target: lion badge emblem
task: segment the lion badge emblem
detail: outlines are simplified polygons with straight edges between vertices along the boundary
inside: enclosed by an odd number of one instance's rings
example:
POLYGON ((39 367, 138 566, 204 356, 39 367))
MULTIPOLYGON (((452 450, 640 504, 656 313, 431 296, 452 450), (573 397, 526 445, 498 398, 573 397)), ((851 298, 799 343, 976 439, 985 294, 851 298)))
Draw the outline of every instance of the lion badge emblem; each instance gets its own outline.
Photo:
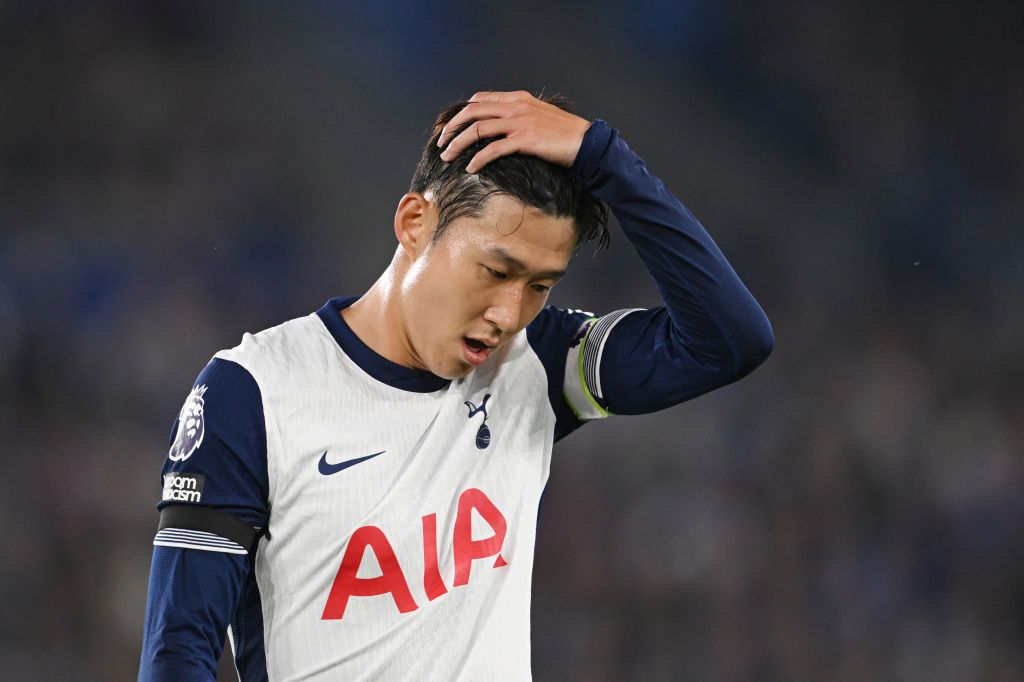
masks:
POLYGON ((204 424, 204 402, 203 397, 208 387, 204 385, 192 390, 186 399, 178 417, 178 426, 174 442, 170 449, 169 459, 173 461, 181 461, 187 459, 201 445, 205 431, 204 424))

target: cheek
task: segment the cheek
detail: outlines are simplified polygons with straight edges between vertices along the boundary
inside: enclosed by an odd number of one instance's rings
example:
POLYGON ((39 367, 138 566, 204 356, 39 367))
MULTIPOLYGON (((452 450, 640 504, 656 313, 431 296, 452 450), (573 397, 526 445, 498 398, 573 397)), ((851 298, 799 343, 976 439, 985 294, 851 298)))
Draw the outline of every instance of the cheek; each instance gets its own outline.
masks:
POLYGON ((465 334, 466 327, 482 316, 487 302, 488 280, 484 279, 486 272, 473 260, 457 250, 449 248, 420 259, 411 267, 403 279, 401 287, 409 319, 415 320, 420 344, 430 345, 446 340, 451 336, 465 334))
POLYGON ((430 271, 428 286, 434 307, 433 314, 440 318, 464 317, 478 308, 486 290, 485 282, 481 280, 476 268, 456 262, 446 263, 446 267, 430 271))
POLYGON ((419 273, 414 284, 404 293, 412 295, 405 299, 409 319, 416 320, 412 326, 421 350, 447 342, 454 336, 461 336, 465 331, 467 320, 472 320, 477 303, 479 285, 460 276, 457 271, 428 268, 419 273))

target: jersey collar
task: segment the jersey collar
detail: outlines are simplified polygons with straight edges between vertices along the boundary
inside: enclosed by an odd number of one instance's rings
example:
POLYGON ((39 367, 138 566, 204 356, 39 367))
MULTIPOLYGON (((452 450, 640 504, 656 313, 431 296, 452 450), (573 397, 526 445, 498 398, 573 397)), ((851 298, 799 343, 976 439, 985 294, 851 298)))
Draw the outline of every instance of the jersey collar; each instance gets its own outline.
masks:
POLYGON ((317 314, 345 354, 349 357, 364 371, 375 379, 398 389, 421 393, 430 393, 446 388, 450 381, 424 370, 399 365, 378 354, 363 342, 351 329, 339 312, 359 299, 358 295, 331 298, 318 310, 317 314))

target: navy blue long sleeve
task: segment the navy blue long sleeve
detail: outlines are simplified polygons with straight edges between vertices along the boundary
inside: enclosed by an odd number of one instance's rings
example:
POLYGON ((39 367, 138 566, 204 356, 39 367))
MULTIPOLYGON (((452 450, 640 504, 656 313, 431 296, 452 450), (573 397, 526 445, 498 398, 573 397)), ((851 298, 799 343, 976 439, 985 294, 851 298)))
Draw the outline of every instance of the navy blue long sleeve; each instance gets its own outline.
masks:
POLYGON ((527 329, 532 343, 548 370, 551 403, 557 415, 556 441, 588 420, 609 414, 639 414, 657 411, 695 397, 744 377, 765 360, 774 347, 774 334, 766 315, 703 226, 645 165, 613 128, 598 118, 588 130, 570 172, 580 178, 591 195, 607 203, 654 280, 665 305, 644 310, 618 311, 598 318, 579 312, 547 307, 527 329), (573 377, 574 367, 565 365, 579 359, 579 378, 573 377))
POLYGON ((147 605, 143 648, 138 679, 146 682, 167 681, 198 682, 215 680, 217 663, 225 643, 225 635, 232 616, 236 611, 248 569, 248 557, 176 547, 156 546, 154 550, 150 578, 150 597, 147 605))
POLYGON ((688 209, 648 169, 617 132, 599 118, 590 128, 572 171, 582 179, 589 192, 609 205, 655 282, 666 306, 625 316, 609 336, 605 351, 609 358, 601 365, 602 385, 606 387, 611 411, 624 414, 649 411, 648 399, 636 394, 637 389, 650 390, 652 382, 663 388, 657 402, 665 407, 744 377, 765 360, 774 347, 774 335, 767 317, 708 233, 688 209), (633 374, 640 366, 672 376, 663 381, 633 374))

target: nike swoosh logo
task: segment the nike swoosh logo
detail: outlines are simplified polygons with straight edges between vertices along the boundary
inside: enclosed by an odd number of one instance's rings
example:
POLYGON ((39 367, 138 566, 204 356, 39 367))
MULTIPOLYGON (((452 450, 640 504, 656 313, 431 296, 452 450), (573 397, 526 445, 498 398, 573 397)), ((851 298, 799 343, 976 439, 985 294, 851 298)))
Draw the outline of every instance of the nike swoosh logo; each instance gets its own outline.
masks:
POLYGON ((327 450, 322 455, 319 461, 318 466, 319 473, 325 476, 329 476, 355 465, 383 454, 387 451, 383 451, 362 457, 348 460, 334 464, 328 463, 327 458, 327 450))

